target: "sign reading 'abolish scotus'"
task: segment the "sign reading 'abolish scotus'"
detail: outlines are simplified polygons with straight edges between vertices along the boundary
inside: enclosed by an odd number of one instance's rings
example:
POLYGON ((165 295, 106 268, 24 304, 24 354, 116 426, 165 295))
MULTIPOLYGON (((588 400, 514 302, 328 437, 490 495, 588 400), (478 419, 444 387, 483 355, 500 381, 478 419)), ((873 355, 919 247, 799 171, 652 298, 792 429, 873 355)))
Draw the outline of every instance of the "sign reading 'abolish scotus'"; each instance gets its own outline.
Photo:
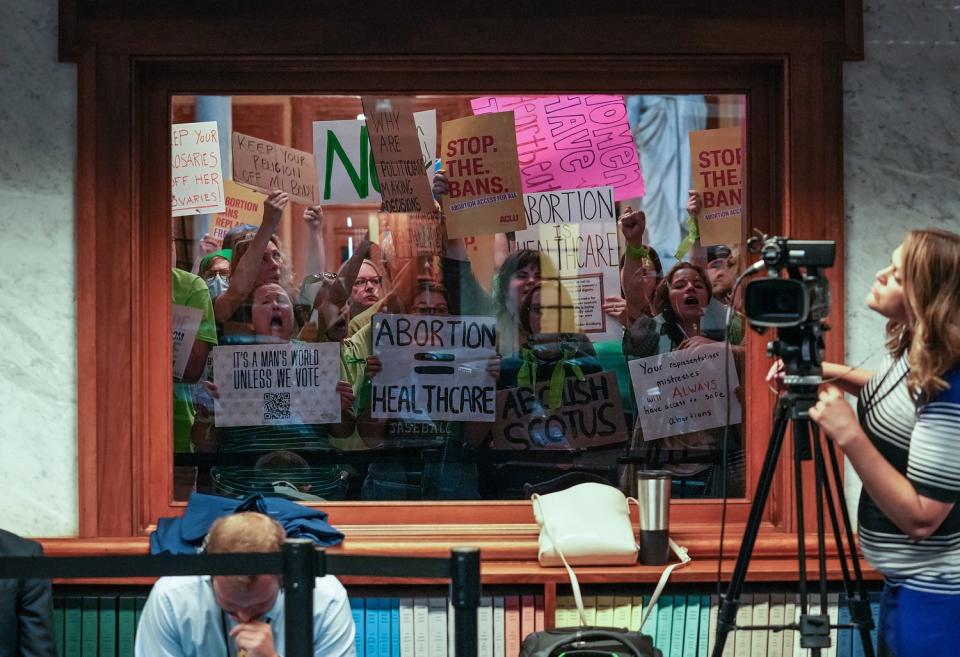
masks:
POLYGON ((487 372, 488 360, 496 354, 496 318, 481 316, 442 316, 379 314, 373 320, 373 351, 384 364, 383 370, 372 379, 371 412, 373 418, 388 418, 477 421, 493 421, 495 413, 496 383, 487 372))

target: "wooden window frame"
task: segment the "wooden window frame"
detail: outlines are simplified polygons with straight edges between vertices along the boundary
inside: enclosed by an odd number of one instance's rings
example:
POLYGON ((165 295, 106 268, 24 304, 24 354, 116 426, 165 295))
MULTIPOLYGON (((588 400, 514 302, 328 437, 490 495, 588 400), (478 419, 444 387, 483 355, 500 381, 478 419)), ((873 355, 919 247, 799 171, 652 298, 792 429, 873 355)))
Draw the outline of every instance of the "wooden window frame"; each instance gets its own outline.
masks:
MULTIPOLYGON (((465 56, 379 55, 366 52, 339 56, 269 53, 255 57, 221 55, 232 50, 221 39, 192 51, 183 38, 161 46, 137 44, 143 25, 133 25, 105 48, 107 18, 80 20, 82 43, 65 38, 62 48, 79 62, 77 228, 78 374, 80 537, 98 545, 104 537, 144 537, 159 517, 177 514, 183 506, 170 503, 171 436, 169 245, 169 124, 171 96, 180 94, 423 93, 706 93, 747 95, 748 116, 747 211, 751 229, 812 239, 834 239, 843 254, 842 141, 842 91, 839 74, 841 59, 857 49, 842 45, 856 40, 841 21, 822 34, 823 21, 799 22, 798 32, 781 37, 771 25, 739 54, 685 37, 675 50, 661 37, 660 54, 639 54, 618 46, 587 54, 510 52, 465 56)), ((359 551, 401 550, 427 554, 460 542, 478 544, 494 559, 534 560, 536 532, 528 502, 476 502, 341 502, 324 504, 334 524, 348 533, 347 549, 359 551)), ((750 336, 746 371, 747 499, 729 502, 726 553, 736 550, 766 447, 774 401, 761 382, 767 366, 764 337, 750 336)), ((776 560, 795 553, 792 471, 781 467, 776 475, 756 555, 776 560)), ((716 555, 720 502, 676 501, 673 507, 673 529, 698 555, 716 555)), ((843 354, 843 270, 830 269, 833 329, 827 336, 827 354, 843 354)), ((125 549, 143 542, 124 540, 125 549)))

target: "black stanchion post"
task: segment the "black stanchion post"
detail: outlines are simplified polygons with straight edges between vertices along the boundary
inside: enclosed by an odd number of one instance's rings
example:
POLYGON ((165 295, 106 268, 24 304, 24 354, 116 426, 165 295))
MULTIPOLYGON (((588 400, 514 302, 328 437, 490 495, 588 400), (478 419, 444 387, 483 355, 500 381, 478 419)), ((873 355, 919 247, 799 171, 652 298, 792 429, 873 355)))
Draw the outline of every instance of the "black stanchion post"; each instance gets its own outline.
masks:
POLYGON ((481 591, 480 568, 480 552, 478 548, 453 548, 451 556, 451 574, 450 595, 455 616, 455 641, 456 657, 477 657, 477 610, 479 605, 481 591))
POLYGON ((283 549, 284 564, 283 573, 285 629, 285 657, 310 657, 313 653, 313 594, 315 586, 315 543, 308 539, 287 539, 283 549))

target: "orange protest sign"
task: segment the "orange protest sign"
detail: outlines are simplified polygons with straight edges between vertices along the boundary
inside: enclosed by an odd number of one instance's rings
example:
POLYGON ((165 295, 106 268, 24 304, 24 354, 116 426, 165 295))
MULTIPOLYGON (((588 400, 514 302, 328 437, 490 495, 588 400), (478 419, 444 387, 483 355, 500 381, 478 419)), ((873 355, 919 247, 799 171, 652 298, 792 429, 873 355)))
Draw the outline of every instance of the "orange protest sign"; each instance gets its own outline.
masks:
POLYGON ((732 245, 742 242, 743 190, 743 165, 744 153, 740 127, 689 132, 691 155, 691 172, 694 189, 699 193, 703 207, 698 219, 701 246, 721 244, 732 245))
POLYGON ((448 237, 456 238, 519 230, 526 227, 513 112, 499 112, 480 116, 466 117, 442 123, 441 153, 449 181, 449 195, 442 197, 448 237))
POLYGON ((226 210, 215 215, 212 220, 210 234, 219 247, 228 231, 237 226, 245 224, 259 226, 262 220, 263 206, 266 195, 228 179, 224 184, 226 210))

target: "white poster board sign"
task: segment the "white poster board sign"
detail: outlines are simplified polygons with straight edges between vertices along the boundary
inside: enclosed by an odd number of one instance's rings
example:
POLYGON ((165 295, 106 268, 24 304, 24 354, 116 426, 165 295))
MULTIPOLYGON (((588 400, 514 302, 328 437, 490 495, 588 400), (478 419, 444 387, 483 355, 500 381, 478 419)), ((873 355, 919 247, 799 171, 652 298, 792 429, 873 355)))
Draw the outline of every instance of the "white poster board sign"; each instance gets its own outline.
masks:
POLYGON ((203 315, 202 309, 175 304, 172 306, 173 376, 175 380, 182 380, 189 358, 203 315))
POLYGON ((496 413, 496 382, 487 372, 488 360, 496 354, 496 321, 494 317, 478 316, 445 316, 378 314, 373 319, 373 351, 381 360, 384 369, 372 379, 371 412, 373 418, 388 418, 475 421, 494 422, 496 413))
POLYGON ((171 128, 172 150, 171 154, 172 216, 221 213, 225 211, 225 200, 217 121, 172 124, 171 128))
POLYGON ((645 440, 651 440, 724 426, 726 422, 727 395, 729 390, 730 425, 739 424, 742 420, 741 406, 734 392, 739 384, 732 354, 727 357, 726 382, 724 375, 724 351, 729 348, 727 343, 713 344, 630 361, 629 367, 637 404, 637 412, 645 440))
POLYGON ((621 340, 623 331, 621 324, 604 313, 601 308, 606 297, 620 296, 619 258, 613 186, 604 186, 579 189, 523 194, 527 228, 516 232, 515 248, 534 250, 549 258, 575 308, 576 330, 589 335, 596 340, 621 340))
POLYGON ((215 400, 215 423, 216 427, 314 424, 335 423, 340 421, 340 398, 336 390, 340 365, 340 343, 269 344, 213 347, 214 380, 219 392, 219 399, 215 400))
MULTIPOLYGON (((381 203, 380 184, 376 173, 375 162, 366 123, 362 120, 313 121, 313 150, 316 160, 320 202, 324 204, 381 203)), ((431 177, 437 142, 436 109, 413 113, 424 161, 424 168, 431 177)))

